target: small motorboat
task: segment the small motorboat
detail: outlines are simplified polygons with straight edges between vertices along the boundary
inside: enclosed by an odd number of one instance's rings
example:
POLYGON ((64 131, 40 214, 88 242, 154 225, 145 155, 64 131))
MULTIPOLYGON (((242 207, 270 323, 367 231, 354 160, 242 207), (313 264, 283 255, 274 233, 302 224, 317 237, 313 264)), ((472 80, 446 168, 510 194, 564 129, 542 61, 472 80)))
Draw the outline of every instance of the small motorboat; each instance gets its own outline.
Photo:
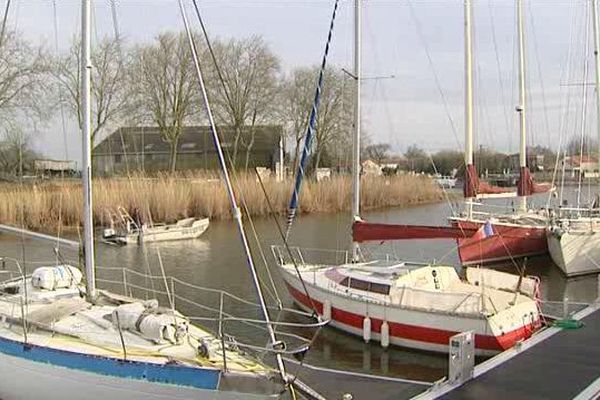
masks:
POLYGON ((154 242, 193 239, 197 238, 205 232, 209 225, 209 218, 194 218, 194 217, 182 219, 173 224, 154 224, 149 226, 143 223, 137 212, 132 216, 121 207, 119 207, 116 214, 110 214, 111 227, 103 230, 103 241, 107 243, 120 245, 149 243, 154 242))

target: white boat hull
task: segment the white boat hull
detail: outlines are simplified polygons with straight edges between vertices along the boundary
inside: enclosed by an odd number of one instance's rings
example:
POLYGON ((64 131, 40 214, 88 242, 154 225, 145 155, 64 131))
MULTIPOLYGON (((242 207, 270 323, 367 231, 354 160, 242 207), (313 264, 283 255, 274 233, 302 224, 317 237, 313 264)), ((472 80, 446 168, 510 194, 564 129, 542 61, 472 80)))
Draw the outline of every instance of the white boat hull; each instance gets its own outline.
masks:
POLYGON ((120 244, 134 244, 149 243, 167 241, 186 240, 198 238, 209 228, 209 218, 195 220, 190 226, 177 224, 169 225, 163 225, 143 228, 143 233, 135 232, 127 233, 123 235, 117 235, 111 238, 106 238, 106 240, 120 244))
POLYGON ((575 276, 600 272, 600 232, 593 230, 588 231, 583 231, 565 232, 561 234, 558 232, 549 232, 547 236, 549 251, 553 261, 567 277, 575 276))
POLYGON ((421 350, 436 352, 447 353, 451 336, 466 331, 473 331, 476 339, 476 355, 490 356, 513 346, 515 342, 531 335, 539 321, 537 310, 526 306, 512 310, 523 314, 517 317, 511 312, 497 315, 493 323, 483 316, 462 316, 454 314, 413 309, 369 302, 323 289, 305 280, 310 299, 306 297, 302 284, 296 276, 283 268, 283 276, 289 291, 295 302, 302 309, 309 311, 311 299, 319 314, 323 315, 325 307, 331 307, 331 318, 330 325, 343 331, 359 336, 364 336, 364 317, 369 316, 371 326, 370 339, 381 342, 381 324, 386 321, 389 327, 389 342, 394 345, 421 350), (498 330, 499 325, 504 329, 498 330))

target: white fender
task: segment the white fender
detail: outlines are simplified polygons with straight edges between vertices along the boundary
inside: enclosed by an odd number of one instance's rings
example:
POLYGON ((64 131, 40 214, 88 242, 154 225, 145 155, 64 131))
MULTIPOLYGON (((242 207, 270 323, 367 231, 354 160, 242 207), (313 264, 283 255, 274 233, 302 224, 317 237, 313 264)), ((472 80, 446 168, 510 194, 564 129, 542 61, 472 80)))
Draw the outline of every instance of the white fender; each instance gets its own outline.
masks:
POLYGON ((384 349, 385 348, 389 347, 389 327, 388 322, 384 320, 381 326, 381 345, 384 349))
POLYGON ((370 341, 371 337, 371 319, 367 316, 366 316, 363 321, 363 338, 366 344, 370 341))
POLYGON ((322 313, 323 319, 327 321, 331 320, 331 301, 329 300, 325 300, 323 304, 323 311, 322 313))

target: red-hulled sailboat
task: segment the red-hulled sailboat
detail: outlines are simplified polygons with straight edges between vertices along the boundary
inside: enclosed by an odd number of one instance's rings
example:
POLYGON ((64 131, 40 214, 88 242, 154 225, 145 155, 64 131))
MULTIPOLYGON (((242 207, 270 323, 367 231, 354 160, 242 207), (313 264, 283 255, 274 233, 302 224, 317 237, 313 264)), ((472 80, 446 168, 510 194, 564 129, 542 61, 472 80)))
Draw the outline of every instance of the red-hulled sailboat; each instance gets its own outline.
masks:
POLYGON ((466 170, 463 189, 466 209, 462 215, 449 218, 449 222, 453 227, 466 230, 479 230, 482 226, 486 226, 479 234, 472 236, 465 235, 457 239, 459 259, 463 265, 481 264, 509 260, 529 256, 545 254, 548 250, 546 235, 546 228, 548 224, 547 210, 531 211, 527 209, 526 197, 536 193, 546 192, 552 189, 550 185, 538 184, 534 183, 526 161, 526 119, 525 112, 526 102, 525 81, 524 36, 521 0, 518 3, 519 79, 520 104, 516 109, 519 114, 520 126, 520 176, 516 194, 519 198, 518 211, 511 214, 492 214, 473 211, 473 200, 477 198, 512 196, 505 188, 501 188, 479 181, 473 161, 473 108, 471 48, 470 40, 466 44, 466 55, 465 150, 465 158, 466 170))

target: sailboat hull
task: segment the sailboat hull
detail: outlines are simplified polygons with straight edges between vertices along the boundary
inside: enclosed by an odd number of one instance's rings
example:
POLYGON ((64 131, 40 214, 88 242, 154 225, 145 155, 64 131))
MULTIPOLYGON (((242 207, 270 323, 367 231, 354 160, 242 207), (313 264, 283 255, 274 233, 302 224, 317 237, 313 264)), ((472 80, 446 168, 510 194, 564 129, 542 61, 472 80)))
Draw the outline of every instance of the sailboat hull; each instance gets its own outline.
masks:
MULTIPOLYGON (((479 237, 457 239, 459 259, 463 265, 469 265, 499 262, 525 257, 548 254, 548 246, 545 226, 492 223, 494 235, 478 238, 479 237)), ((450 221, 452 226, 464 229, 478 229, 487 221, 477 221, 457 218, 450 221)))
POLYGON ((113 400, 148 399, 164 400, 171 399, 221 399, 225 400, 242 399, 255 399, 276 398, 258 394, 219 390, 220 376, 216 370, 206 374, 202 371, 186 375, 195 387, 176 384, 181 375, 177 373, 171 374, 153 367, 149 364, 115 360, 109 361, 105 358, 78 354, 54 350, 36 346, 29 346, 10 340, 0 339, 0 398, 4 400, 30 399, 63 400, 73 399, 82 400, 92 400, 104 398, 113 400), (169 379, 166 375, 171 375, 173 384, 164 382, 163 378, 169 379), (74 368, 63 366, 66 364, 74 368))
POLYGON ((439 313, 368 302, 319 287, 305 280, 310 299, 305 293, 298 277, 284 270, 283 276, 288 290, 296 305, 307 311, 311 311, 313 306, 320 315, 330 314, 330 326, 354 335, 364 337, 365 317, 369 318, 370 329, 369 336, 372 341, 382 342, 382 327, 384 320, 389 326, 389 343, 393 345, 432 352, 447 353, 450 339, 455 334, 472 330, 475 334, 475 354, 483 356, 491 356, 511 347, 518 341, 531 336, 539 322, 531 315, 537 315, 537 310, 525 307, 520 311, 524 313, 516 325, 512 320, 496 320, 492 322, 481 316, 463 316, 446 313, 439 313), (512 327, 509 331, 495 332, 493 326, 501 326, 512 327), (329 312, 324 310, 330 308, 329 312))
POLYGON ((595 231, 563 232, 556 231, 548 233, 548 243, 549 251, 553 261, 567 277, 571 277, 575 276, 600 272, 600 232, 595 231))

